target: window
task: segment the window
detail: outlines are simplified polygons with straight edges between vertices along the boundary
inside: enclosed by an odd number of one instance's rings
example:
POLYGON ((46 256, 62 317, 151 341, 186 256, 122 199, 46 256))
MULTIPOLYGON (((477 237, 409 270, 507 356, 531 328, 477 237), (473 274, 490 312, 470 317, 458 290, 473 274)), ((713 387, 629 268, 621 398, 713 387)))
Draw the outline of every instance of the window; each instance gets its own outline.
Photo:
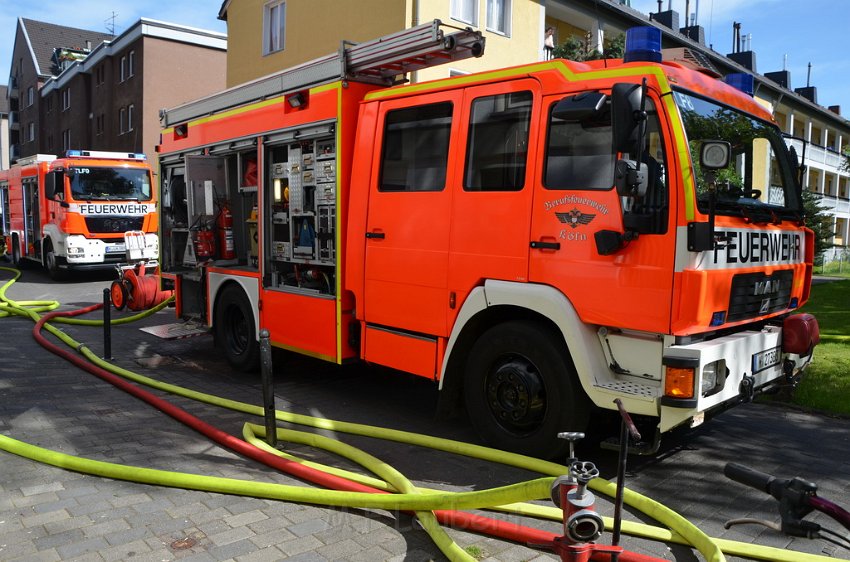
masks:
POLYGON ((135 75, 135 50, 129 52, 128 57, 128 78, 135 75))
POLYGON ((122 107, 119 111, 119 134, 124 134, 126 131, 125 127, 126 115, 126 108, 122 107))
POLYGON ((464 181, 464 190, 469 191, 517 191, 523 188, 525 181, 528 142, 532 105, 532 93, 526 91, 478 98, 473 101, 470 122, 464 181))
POLYGON ((379 187, 379 191, 442 191, 445 187, 453 105, 448 102, 444 102, 389 111, 386 115, 379 187))
MULTIPOLYGON (((685 92, 676 91, 673 95, 680 112, 689 144, 697 188, 697 208, 707 214, 713 198, 716 214, 730 216, 741 216, 753 221, 773 221, 777 217, 798 219, 801 202, 795 190, 795 171, 784 140, 778 127, 720 103, 685 92), (718 140, 728 142, 732 151, 729 167, 711 171, 701 169, 699 156, 703 141, 718 140)), ((810 170, 810 182, 813 178, 815 170, 810 170)))
POLYGON ((63 150, 67 151, 71 149, 71 133, 70 128, 62 131, 63 143, 63 150))
POLYGON ((34 87, 30 86, 27 91, 27 107, 33 106, 34 102, 34 87))
POLYGON ((610 104, 601 112, 580 122, 564 121, 550 114, 544 176, 544 186, 548 189, 558 189, 607 190, 613 188, 615 154, 613 150, 610 104))
POLYGON ((511 0, 487 0, 486 9, 486 29, 506 35, 510 33, 511 0))
POLYGON ((450 9, 450 14, 451 18, 465 22, 474 26, 478 26, 478 0, 451 0, 450 9))
POLYGON ((127 111, 127 131, 133 131, 134 127, 134 104, 129 104, 127 111))
POLYGON ((71 104, 71 94, 70 87, 69 87, 62 91, 62 107, 63 111, 68 110, 71 104))
POLYGON ((266 3, 264 9, 263 32, 264 39, 263 54, 266 55, 278 51, 283 50, 285 46, 285 14, 286 2, 282 0, 276 0, 266 3))
POLYGON ((35 123, 33 122, 29 122, 28 127, 28 136, 27 141, 31 142, 35 141, 35 123))
POLYGON ((120 60, 120 72, 119 74, 120 78, 119 82, 124 82, 126 78, 126 74, 127 60, 126 56, 122 56, 120 60))
POLYGON ((102 113, 96 116, 96 135, 102 135, 104 131, 104 123, 105 117, 102 113))

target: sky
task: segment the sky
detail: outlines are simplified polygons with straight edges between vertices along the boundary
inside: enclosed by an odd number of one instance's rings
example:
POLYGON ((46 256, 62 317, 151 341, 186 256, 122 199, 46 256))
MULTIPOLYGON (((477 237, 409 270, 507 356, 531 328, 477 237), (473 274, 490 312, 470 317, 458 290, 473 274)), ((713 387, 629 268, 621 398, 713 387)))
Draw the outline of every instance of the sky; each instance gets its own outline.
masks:
MULTIPOLYGON (((850 116, 850 41, 846 34, 850 28, 850 0, 690 0, 690 11, 699 10, 698 23, 705 28, 706 42, 722 55, 732 52, 732 21, 742 22, 742 34, 752 34, 752 48, 756 53, 757 72, 762 73, 781 70, 787 54, 787 69, 791 71, 792 88, 806 86, 807 64, 812 63, 811 85, 817 87, 818 102, 823 106, 840 105, 845 116, 850 116)), ((226 33, 225 23, 216 19, 222 0, 113 0, 106 2, 99 0, 42 0, 24 3, 19 0, 0 0, 0 84, 7 84, 17 18, 22 17, 107 33, 114 12, 114 27, 116 36, 143 17, 226 33)), ((631 6, 645 14, 659 10, 657 0, 631 0, 631 6)), ((680 22, 684 25, 686 0, 662 0, 662 9, 667 10, 669 5, 680 14, 680 22)))
MULTIPOLYGON (((783 70, 784 56, 787 55, 787 69, 791 74, 791 88, 806 87, 807 65, 812 62, 811 85, 817 87, 817 101, 822 106, 840 105, 845 118, 850 117, 850 38, 847 34, 850 29, 850 0, 690 0, 689 5, 692 14, 699 4, 698 23, 704 28, 706 41, 717 52, 724 55, 732 52, 733 21, 741 23, 741 35, 752 35, 751 45, 756 54, 756 69, 759 74, 783 70)), ((631 7, 645 14, 658 11, 658 0, 631 0, 631 7)), ((667 10, 669 4, 679 13, 680 25, 684 27, 686 0, 662 0, 662 10, 667 10)))

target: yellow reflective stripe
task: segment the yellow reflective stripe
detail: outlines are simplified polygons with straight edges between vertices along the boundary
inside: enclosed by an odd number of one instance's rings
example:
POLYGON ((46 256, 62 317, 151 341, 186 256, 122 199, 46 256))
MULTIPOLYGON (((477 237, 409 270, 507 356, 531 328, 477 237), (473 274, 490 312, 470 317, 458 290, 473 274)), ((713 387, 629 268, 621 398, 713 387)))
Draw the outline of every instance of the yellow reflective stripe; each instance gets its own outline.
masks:
POLYGON ((694 199, 695 189, 695 180, 690 162, 690 151, 686 139, 683 125, 678 108, 671 96, 662 98, 673 129, 673 139, 680 166, 683 193, 685 209, 685 219, 689 221, 693 221, 695 217, 695 203, 694 199))

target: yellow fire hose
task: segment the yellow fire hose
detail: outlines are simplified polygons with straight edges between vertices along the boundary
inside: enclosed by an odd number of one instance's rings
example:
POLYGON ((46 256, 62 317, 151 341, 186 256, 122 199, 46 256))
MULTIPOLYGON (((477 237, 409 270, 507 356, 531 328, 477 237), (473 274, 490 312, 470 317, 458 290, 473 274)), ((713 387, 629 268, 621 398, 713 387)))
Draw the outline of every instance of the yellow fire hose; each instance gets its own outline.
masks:
MULTIPOLYGON (((558 521, 563 517, 560 509, 528 503, 513 503, 524 499, 549 497, 550 477, 480 492, 451 493, 415 487, 399 472, 363 451, 321 435, 277 428, 279 439, 323 448, 358 462, 378 478, 298 459, 270 447, 258 438, 265 436, 265 428, 254 424, 245 424, 242 435, 253 445, 273 453, 376 488, 397 493, 386 495, 305 488, 164 471, 79 458, 34 446, 0 434, 0 449, 41 462, 80 472, 149 484, 336 506, 414 510, 440 549, 450 560, 471 560, 470 556, 453 542, 432 516, 430 510, 485 508, 558 521)), ((755 559, 783 562, 822 562, 832 558, 709 537, 674 511, 636 492, 626 490, 625 503, 668 526, 671 530, 623 520, 623 532, 639 537, 694 546, 709 562, 726 560, 723 553, 755 559)), ((294 424, 417 445, 517 467, 552 476, 564 475, 567 467, 542 460, 461 442, 395 430, 276 411, 276 419, 294 424)), ((104 361, 85 346, 54 326, 45 323, 45 329, 93 363, 134 382, 201 402, 263 417, 263 407, 211 395, 155 380, 104 361)), ((15 314, 37 321, 40 313, 59 307, 57 301, 11 301, 4 293, 21 275, 17 270, 1 267, 15 276, 0 288, 0 318, 15 314)), ((597 491, 613 497, 616 484, 596 478, 589 486, 597 491)), ((150 311, 114 320, 113 324, 128 323, 149 315, 166 306, 167 302, 150 311)), ((102 325, 102 321, 58 318, 57 322, 94 326, 102 325)), ((607 529, 612 527, 611 518, 604 518, 607 529)))

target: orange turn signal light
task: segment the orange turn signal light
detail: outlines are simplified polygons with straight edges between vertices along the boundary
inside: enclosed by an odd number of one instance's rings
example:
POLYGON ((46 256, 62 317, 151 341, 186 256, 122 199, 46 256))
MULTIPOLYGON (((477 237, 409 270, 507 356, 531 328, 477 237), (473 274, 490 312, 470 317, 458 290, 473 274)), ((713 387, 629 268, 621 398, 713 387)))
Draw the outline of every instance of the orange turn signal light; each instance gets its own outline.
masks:
POLYGON ((694 394, 695 368, 687 368, 667 366, 665 380, 665 395, 674 398, 688 399, 693 398, 694 394))

